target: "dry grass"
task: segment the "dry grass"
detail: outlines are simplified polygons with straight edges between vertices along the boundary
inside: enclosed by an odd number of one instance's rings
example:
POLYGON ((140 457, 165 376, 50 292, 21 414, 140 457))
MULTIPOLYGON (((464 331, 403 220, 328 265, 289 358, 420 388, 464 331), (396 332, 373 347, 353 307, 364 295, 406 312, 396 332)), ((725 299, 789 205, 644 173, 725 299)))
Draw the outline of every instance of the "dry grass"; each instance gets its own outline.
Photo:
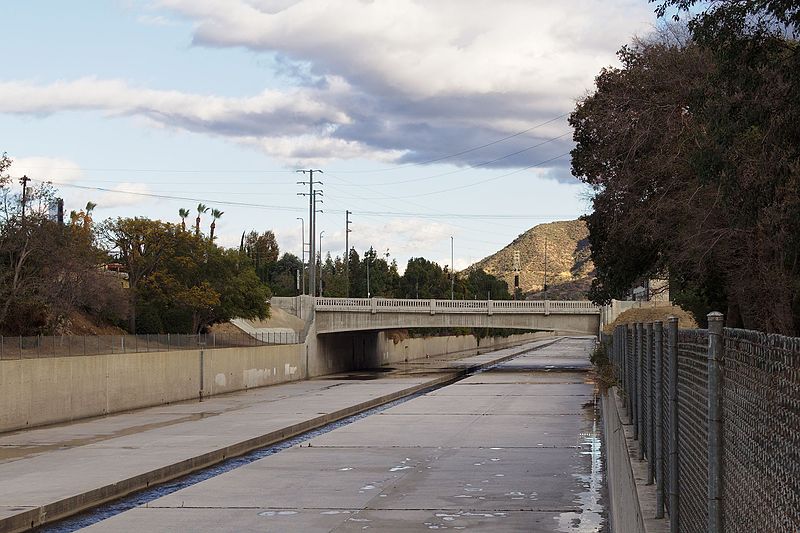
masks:
POLYGON ((692 315, 678 306, 662 306, 651 308, 635 308, 627 310, 622 313, 611 323, 606 325, 603 329, 604 333, 611 334, 616 326, 640 322, 645 323, 657 321, 661 321, 666 322, 670 316, 676 316, 679 320, 679 328, 687 329, 698 328, 699 326, 692 315))
POLYGON ((70 313, 67 320, 59 334, 75 336, 90 335, 127 335, 126 331, 114 325, 104 324, 80 311, 70 313))

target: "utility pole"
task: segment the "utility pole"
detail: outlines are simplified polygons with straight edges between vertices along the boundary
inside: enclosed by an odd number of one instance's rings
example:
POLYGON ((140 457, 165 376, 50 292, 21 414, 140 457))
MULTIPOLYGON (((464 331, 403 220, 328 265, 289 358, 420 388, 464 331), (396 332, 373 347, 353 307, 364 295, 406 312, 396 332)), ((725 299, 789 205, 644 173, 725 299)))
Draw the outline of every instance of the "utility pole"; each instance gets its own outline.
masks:
POLYGON ((304 175, 308 174, 308 181, 301 181, 297 184, 309 185, 309 193, 298 193, 299 196, 309 196, 309 290, 310 294, 314 296, 316 285, 316 263, 315 244, 316 202, 322 203, 322 199, 317 199, 317 195, 322 196, 323 192, 314 188, 315 185, 323 185, 322 181, 314 181, 314 172, 323 173, 322 170, 314 169, 296 171, 304 175))
POLYGON ((346 209, 346 230, 345 234, 346 238, 346 247, 344 261, 345 259, 346 281, 346 297, 350 298, 349 297, 349 290, 350 286, 349 277, 349 233, 351 232, 350 227, 350 222, 349 215, 353 213, 346 209))
POLYGON ((300 217, 296 217, 296 219, 301 221, 301 285, 301 294, 304 295, 305 293, 305 241, 304 218, 300 217))
POLYGON ((451 234, 451 300, 454 300, 454 283, 455 277, 454 256, 454 239, 451 234))
POLYGON ((22 220, 24 223, 25 217, 25 212, 27 200, 27 183, 31 180, 26 175, 22 175, 24 176, 18 180, 22 185, 23 190, 22 197, 22 220))
POLYGON ((545 300, 547 300, 547 236, 545 236, 544 257, 544 279, 543 288, 544 292, 545 300))

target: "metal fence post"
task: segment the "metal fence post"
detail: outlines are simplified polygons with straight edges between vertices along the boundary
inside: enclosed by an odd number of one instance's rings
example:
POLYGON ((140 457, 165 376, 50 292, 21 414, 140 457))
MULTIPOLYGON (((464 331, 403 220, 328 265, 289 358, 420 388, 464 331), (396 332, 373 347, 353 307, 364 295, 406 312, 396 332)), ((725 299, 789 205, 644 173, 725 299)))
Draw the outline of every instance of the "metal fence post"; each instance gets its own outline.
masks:
POLYGON ((722 342, 723 326, 723 314, 718 312, 710 312, 708 316, 708 449, 708 533, 722 533, 721 510, 721 503, 722 421, 722 404, 721 367, 723 363, 723 346, 722 342))
POLYGON ((645 390, 647 399, 646 406, 645 422, 647 425, 647 436, 645 444, 647 463, 647 477, 646 484, 651 486, 654 482, 654 470, 655 466, 654 457, 654 427, 655 425, 653 403, 654 394, 653 363, 654 359, 653 348, 653 323, 647 323, 645 327, 646 331, 645 340, 646 345, 645 354, 645 362, 647 370, 646 377, 647 382, 645 390))
POLYGON ((669 440, 670 470, 669 474, 670 484, 669 504, 670 516, 670 533, 679 533, 680 520, 679 503, 680 498, 679 485, 679 452, 678 447, 679 441, 678 390, 678 318, 671 315, 668 319, 668 355, 669 387, 668 393, 669 405, 669 440))
POLYGON ((653 326, 654 344, 654 358, 655 370, 654 374, 655 380, 654 393, 655 443, 655 472, 656 494, 656 518, 664 518, 664 503, 663 454, 663 379, 662 370, 663 348, 663 325, 661 321, 656 321, 653 326))
POLYGON ((625 326, 626 342, 625 346, 626 352, 626 361, 627 369, 626 386, 627 410, 629 419, 632 423, 635 418, 633 407, 633 391, 635 386, 634 371, 634 357, 635 351, 633 348, 633 330, 627 325, 625 326), (629 338, 632 342, 628 342, 629 338))
POLYGON ((643 363, 645 358, 644 353, 644 329, 642 323, 636 323, 637 333, 637 355, 638 353, 637 369, 638 373, 637 378, 637 417, 639 429, 638 442, 638 460, 644 460, 644 447, 645 443, 643 427, 644 420, 643 403, 644 393, 643 384, 643 363))
POLYGON ((639 349, 639 324, 635 323, 632 328, 633 346, 632 371, 631 397, 632 403, 631 418, 633 422, 633 437, 638 443, 639 435, 639 415, 638 406, 639 370, 639 362, 640 358, 639 349))

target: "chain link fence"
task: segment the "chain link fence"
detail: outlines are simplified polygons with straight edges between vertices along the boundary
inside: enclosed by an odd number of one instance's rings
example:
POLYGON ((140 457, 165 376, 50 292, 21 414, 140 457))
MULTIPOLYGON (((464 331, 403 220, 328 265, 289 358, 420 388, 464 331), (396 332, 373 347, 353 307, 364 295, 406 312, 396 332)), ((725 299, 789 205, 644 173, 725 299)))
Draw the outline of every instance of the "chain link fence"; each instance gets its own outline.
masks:
POLYGON ((101 335, 89 336, 24 336, 16 337, 0 336, 0 360, 31 358, 74 356, 155 352, 240 347, 249 347, 298 343, 298 333, 290 331, 268 331, 250 334, 243 332, 233 332, 190 335, 180 334, 101 335))
POLYGON ((623 403, 629 412, 640 457, 647 461, 649 473, 647 482, 656 484, 656 519, 669 515, 671 532, 800 532, 800 339, 722 327, 722 315, 713 312, 709 317, 709 329, 678 330, 676 318, 665 323, 637 324, 618 326, 611 337, 610 355, 623 403))

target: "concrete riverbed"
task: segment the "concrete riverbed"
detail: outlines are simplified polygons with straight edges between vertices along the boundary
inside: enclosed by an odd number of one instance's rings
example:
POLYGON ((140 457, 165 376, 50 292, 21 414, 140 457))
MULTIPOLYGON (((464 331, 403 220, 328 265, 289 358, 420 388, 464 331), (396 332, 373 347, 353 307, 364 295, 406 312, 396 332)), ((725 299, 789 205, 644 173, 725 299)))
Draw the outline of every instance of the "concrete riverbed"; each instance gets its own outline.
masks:
MULTIPOLYGON (((487 370, 297 444, 289 448, 94 524, 86 531, 422 531, 443 529, 479 531, 551 531, 574 532, 608 531, 603 460, 596 386, 588 369, 593 338, 569 338, 521 355, 487 370)), ((367 382, 378 385, 391 377, 367 382)))
POLYGON ((368 373, 361 372, 257 389, 210 398, 202 402, 189 401, 75 422, 0 435, 0 532, 20 531, 56 520, 107 501, 287 438, 352 414, 457 378, 467 370, 507 359, 525 351, 553 342, 548 340, 461 359, 432 358, 409 363, 388 372, 368 373))

